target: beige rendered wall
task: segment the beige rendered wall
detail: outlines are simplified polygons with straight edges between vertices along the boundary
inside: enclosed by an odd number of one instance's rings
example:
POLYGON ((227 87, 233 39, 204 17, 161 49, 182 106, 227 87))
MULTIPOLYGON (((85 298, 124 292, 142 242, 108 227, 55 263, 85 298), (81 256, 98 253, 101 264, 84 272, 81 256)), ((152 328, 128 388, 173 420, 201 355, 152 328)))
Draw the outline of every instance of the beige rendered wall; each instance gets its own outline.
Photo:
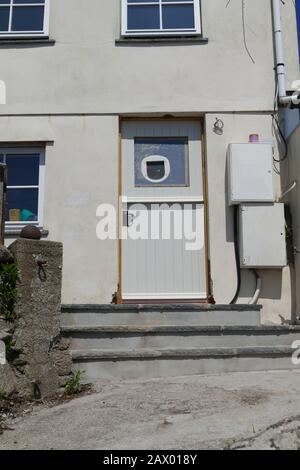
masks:
MULTIPOLYGON (((236 274, 233 235, 233 209, 228 206, 226 187, 226 151, 229 143, 247 142, 250 133, 256 133, 260 135, 261 141, 272 142, 276 145, 273 135, 271 115, 265 114, 222 114, 210 114, 206 116, 206 136, 207 158, 209 217, 211 272, 214 296, 217 303, 227 303, 231 301, 236 291, 236 274), (213 132, 213 127, 216 117, 224 121, 224 134, 220 137, 213 132)), ((262 291, 259 301, 263 306, 263 319, 265 323, 272 322, 279 323, 291 318, 291 308, 290 269, 288 267, 282 270, 263 270, 259 271, 262 281, 262 291)), ((245 269, 242 273, 242 287, 239 303, 248 303, 255 291, 256 286, 254 274, 245 269)), ((281 193, 281 182, 279 176, 274 173, 274 180, 277 198, 281 193)), ((262 227, 261 230, 268 230, 268 227, 262 227)), ((278 158, 277 149, 275 157, 278 158)))
MULTIPOLYGON (((26 118, 12 117, 0 121, 0 136, 2 141, 23 141, 27 131, 31 141, 37 140, 38 135, 43 135, 46 140, 53 140, 46 147, 46 173, 44 227, 49 230, 49 239, 64 242, 63 303, 110 303, 118 283, 118 245, 116 241, 99 241, 96 237, 96 210, 99 203, 110 203, 117 207, 118 189, 118 117, 77 117, 63 116, 49 118, 45 117, 26 118)), ((214 113, 206 115, 206 136, 211 270, 215 300, 219 303, 228 303, 232 298, 236 290, 235 260, 234 255, 232 210, 228 207, 226 189, 226 152, 228 144, 232 142, 247 142, 249 133, 258 132, 263 140, 272 141, 272 127, 270 114, 226 114, 214 113), (213 132, 213 127, 216 117, 224 121, 224 133, 221 137, 213 132)), ((282 270, 267 270, 261 272, 263 287, 260 301, 264 305, 263 318, 264 322, 280 322, 291 317, 291 295, 289 267, 282 270)), ((248 302, 255 290, 254 275, 250 272, 244 272, 240 302, 248 302)), ((277 195, 282 191, 279 178, 274 175, 277 195)))
MULTIPOLYGON (((246 52, 243 39, 242 2, 238 0, 202 0, 202 12, 203 34, 209 40, 208 44, 159 43, 118 45, 114 41, 120 37, 120 0, 50 0, 50 37, 56 41, 55 45, 0 45, 1 80, 5 80, 7 87, 7 105, 0 107, 0 114, 65 113, 121 113, 186 112, 193 113, 211 111, 263 111, 272 109, 275 89, 271 1, 267 0, 245 0, 245 29, 247 44, 253 58, 254 64, 246 52)), ((298 65, 296 45, 296 25, 293 1, 288 0, 282 5, 283 29, 286 45, 287 85, 298 76, 298 65)))
MULTIPOLYGON (((117 241, 100 242, 96 237, 96 208, 101 201, 117 204, 118 190, 118 116, 135 115, 148 117, 165 114, 198 116, 206 114, 206 129, 208 176, 211 264, 215 298, 220 304, 230 301, 235 291, 235 272, 231 216, 225 195, 225 180, 226 152, 228 143, 248 140, 249 133, 256 132, 269 141, 272 137, 270 113, 273 109, 275 88, 271 4, 270 0, 248 0, 244 1, 247 44, 254 60, 254 64, 244 48, 241 1, 213 0, 202 0, 203 35, 209 39, 208 44, 134 44, 119 45, 115 42, 120 36, 120 0, 51 0, 50 21, 50 38, 56 40, 55 45, 0 45, 1 79, 7 84, 7 104, 0 107, 0 142, 46 142, 46 175, 44 225, 49 231, 49 239, 64 242, 64 262, 63 303, 109 303, 118 285, 117 241), (216 117, 223 119, 225 126, 223 137, 213 134, 212 127, 216 117)), ((261 300, 264 305, 264 320, 278 322, 291 316, 289 272, 288 268, 283 271, 267 271, 262 273, 263 287, 261 300)), ((293 1, 287 0, 282 7, 287 73, 287 84, 299 76, 296 43, 296 25, 293 1)), ((241 302, 247 302, 254 292, 254 279, 251 273, 244 273, 241 302)), ((281 182, 277 178, 277 193, 281 182)))
POLYGON ((296 180, 297 186, 286 196, 285 201, 290 203, 292 212, 293 222, 293 239, 296 250, 295 255, 295 277, 294 292, 296 301, 296 305, 295 309, 299 317, 300 307, 300 255, 298 251, 300 250, 300 190, 300 126, 298 126, 289 138, 289 157, 288 162, 285 166, 285 188, 289 189, 289 188, 296 180))
MULTIPOLYGON (((113 293, 117 290, 118 270, 117 241, 101 241, 96 238, 96 227, 97 221, 96 212, 98 205, 105 202, 117 207, 118 199, 118 137, 119 123, 117 117, 45 117, 0 119, 0 134, 2 142, 34 142, 39 140, 39 135, 49 142, 46 146, 46 164, 44 218, 44 228, 49 230, 49 240, 64 242, 63 287, 63 303, 111 303, 113 293)), ((6 244, 12 243, 11 238, 6 244)))
POLYGON ((70 303, 111 303, 113 294, 117 289, 117 270, 118 266, 117 241, 112 240, 101 241, 96 238, 96 227, 97 221, 96 212, 98 205, 105 202, 112 204, 117 208, 118 200, 118 117, 58 117, 51 119, 55 137, 54 145, 47 148, 46 178, 45 195, 45 224, 49 229, 51 239, 62 241, 64 245, 64 264, 63 301, 70 303))

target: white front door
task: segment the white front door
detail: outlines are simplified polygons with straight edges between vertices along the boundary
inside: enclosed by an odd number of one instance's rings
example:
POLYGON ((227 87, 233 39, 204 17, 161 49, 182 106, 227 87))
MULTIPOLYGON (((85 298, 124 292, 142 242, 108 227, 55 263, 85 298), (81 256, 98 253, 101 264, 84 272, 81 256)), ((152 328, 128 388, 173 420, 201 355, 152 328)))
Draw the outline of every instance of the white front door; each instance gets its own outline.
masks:
POLYGON ((122 126, 122 275, 121 283, 123 301, 167 301, 202 300, 207 298, 205 253, 204 206, 202 172, 202 156, 201 127, 198 121, 125 121, 122 126))

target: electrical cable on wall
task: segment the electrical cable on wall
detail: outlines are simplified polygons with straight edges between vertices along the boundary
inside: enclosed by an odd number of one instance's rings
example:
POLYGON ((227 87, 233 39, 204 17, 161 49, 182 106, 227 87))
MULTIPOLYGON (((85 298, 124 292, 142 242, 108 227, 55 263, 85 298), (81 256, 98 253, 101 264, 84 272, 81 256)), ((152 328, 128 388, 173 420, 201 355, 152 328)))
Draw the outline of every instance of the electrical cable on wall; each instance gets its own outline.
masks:
POLYGON ((275 173, 279 176, 280 176, 280 170, 278 170, 275 164, 274 159, 273 162, 273 169, 275 173))
POLYGON ((288 156, 288 144, 280 125, 278 117, 278 109, 277 105, 278 101, 278 84, 276 84, 274 100, 274 111, 272 115, 272 125, 275 132, 275 134, 277 130, 277 134, 276 136, 278 141, 284 144, 284 152, 283 156, 277 159, 273 157, 274 162, 279 163, 280 163, 286 160, 288 156))
POLYGON ((280 196, 278 199, 278 202, 284 201, 283 200, 289 193, 295 189, 297 185, 297 181, 295 180, 290 186, 290 187, 285 190, 280 196))
POLYGON ((242 0, 242 15, 243 33, 243 39, 245 48, 248 55, 253 63, 254 65, 255 63, 255 61, 249 49, 247 42, 246 32, 245 13, 245 0, 242 0))
POLYGON ((288 156, 288 144, 281 128, 277 116, 273 114, 272 116, 273 122, 273 126, 276 125, 276 128, 280 137, 281 142, 284 144, 284 153, 282 157, 278 159, 277 160, 274 156, 273 158, 275 163, 280 163, 286 160, 288 156))
MULTIPOLYGON (((245 12, 246 8, 245 4, 245 0, 242 0, 242 4, 241 2, 242 8, 242 21, 243 37, 243 41, 245 49, 249 57, 253 64, 255 64, 255 61, 252 54, 249 49, 248 44, 246 33, 246 18, 245 12)), ((231 2, 231 0, 228 0, 225 8, 227 8, 231 2)))
POLYGON ((240 293, 241 285, 241 276, 240 259, 239 238, 239 207, 237 204, 234 208, 234 239, 235 259, 236 263, 237 279, 237 287, 235 295, 230 304, 231 305, 235 304, 237 301, 240 293))
POLYGON ((256 287, 255 292, 252 298, 249 302, 249 305, 257 305, 259 298, 261 294, 262 285, 262 281, 261 278, 256 270, 253 270, 253 273, 255 277, 256 283, 256 287))

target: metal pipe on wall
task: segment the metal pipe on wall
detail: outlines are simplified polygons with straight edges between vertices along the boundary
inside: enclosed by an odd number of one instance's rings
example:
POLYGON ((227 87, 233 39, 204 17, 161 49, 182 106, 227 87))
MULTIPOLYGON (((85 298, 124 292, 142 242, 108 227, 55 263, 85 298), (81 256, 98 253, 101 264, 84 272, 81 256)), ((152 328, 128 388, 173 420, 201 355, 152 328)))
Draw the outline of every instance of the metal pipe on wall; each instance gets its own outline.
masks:
POLYGON ((279 103, 283 105, 289 105, 293 103, 294 96, 287 96, 286 79, 286 73, 284 57, 283 35, 282 32, 281 9, 281 0, 272 0, 273 22, 274 37, 275 55, 276 64, 275 65, 278 87, 278 95, 279 103))

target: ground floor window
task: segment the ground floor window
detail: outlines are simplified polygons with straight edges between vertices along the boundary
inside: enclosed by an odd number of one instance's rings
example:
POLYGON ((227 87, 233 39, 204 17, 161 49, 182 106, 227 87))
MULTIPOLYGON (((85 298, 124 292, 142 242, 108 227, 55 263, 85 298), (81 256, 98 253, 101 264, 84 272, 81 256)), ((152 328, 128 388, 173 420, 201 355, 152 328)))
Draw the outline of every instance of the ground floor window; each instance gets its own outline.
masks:
POLYGON ((36 148, 0 148, 0 163, 4 163, 7 165, 8 173, 7 198, 6 223, 8 227, 20 226, 30 224, 42 225, 43 199, 45 156, 44 149, 36 148))

